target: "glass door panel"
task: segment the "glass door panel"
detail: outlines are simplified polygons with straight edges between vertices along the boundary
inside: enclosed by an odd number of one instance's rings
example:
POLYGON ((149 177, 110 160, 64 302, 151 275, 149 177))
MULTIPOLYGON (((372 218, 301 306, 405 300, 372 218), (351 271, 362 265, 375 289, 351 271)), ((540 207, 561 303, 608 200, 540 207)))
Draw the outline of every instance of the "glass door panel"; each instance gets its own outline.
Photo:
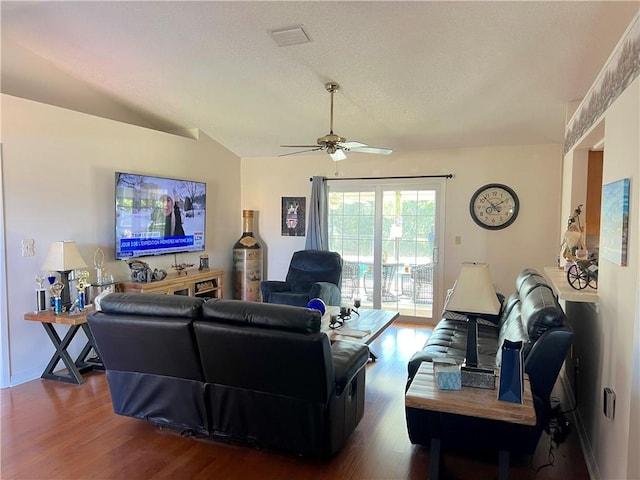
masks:
POLYGON ((351 305, 354 298, 360 298, 364 307, 396 310, 405 315, 428 318, 432 318, 435 287, 437 283, 437 249, 439 185, 408 184, 396 185, 336 182, 329 185, 329 239, 330 249, 341 253, 344 262, 342 284, 342 303, 351 305))

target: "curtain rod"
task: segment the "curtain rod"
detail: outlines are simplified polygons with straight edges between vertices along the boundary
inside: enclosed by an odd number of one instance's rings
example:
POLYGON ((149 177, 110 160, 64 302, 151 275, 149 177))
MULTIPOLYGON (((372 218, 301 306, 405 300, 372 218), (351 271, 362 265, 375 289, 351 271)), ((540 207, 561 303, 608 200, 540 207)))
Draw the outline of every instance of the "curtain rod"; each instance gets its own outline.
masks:
MULTIPOLYGON (((345 177, 331 178, 324 178, 324 180, 372 180, 395 179, 403 179, 426 178, 453 178, 453 174, 449 174, 429 175, 405 176, 399 176, 377 177, 353 177, 349 178, 345 177)), ((313 179, 311 176, 308 181, 312 181, 313 179)))

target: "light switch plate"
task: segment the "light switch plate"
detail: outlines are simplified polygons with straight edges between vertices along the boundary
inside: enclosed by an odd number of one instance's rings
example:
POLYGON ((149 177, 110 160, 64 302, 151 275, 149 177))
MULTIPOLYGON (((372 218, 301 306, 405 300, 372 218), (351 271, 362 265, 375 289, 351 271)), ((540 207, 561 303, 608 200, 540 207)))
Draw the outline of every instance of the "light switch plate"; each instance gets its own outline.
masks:
POLYGON ((22 246, 22 256, 25 257, 31 257, 35 255, 35 243, 34 239, 28 238, 29 239, 24 239, 23 238, 21 248, 22 246))

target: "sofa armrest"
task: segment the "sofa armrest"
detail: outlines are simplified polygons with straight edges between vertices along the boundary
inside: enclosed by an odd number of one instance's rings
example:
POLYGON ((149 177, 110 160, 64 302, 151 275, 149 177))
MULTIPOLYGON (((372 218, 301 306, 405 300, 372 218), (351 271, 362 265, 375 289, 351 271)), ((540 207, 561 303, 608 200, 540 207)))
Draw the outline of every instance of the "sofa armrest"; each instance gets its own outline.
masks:
POLYGON ((336 394, 340 395, 355 376, 367 363, 369 356, 369 347, 365 344, 354 342, 338 340, 333 343, 331 347, 334 369, 334 373, 336 394))
POLYGON ((422 362, 432 362, 434 357, 433 353, 422 351, 422 350, 414 353, 408 363, 408 375, 406 388, 407 390, 412 381, 422 362))
POLYGON ((263 302, 268 303, 270 298, 271 293, 276 292, 280 292, 291 291, 291 287, 289 283, 284 281, 261 281, 260 285, 262 297, 263 302))
POLYGON ((557 379, 560 370, 569 352, 573 337, 573 332, 570 326, 565 322, 564 327, 549 330, 541 335, 533 345, 525 360, 524 367, 525 371, 529 376, 533 394, 542 398, 548 403, 553 388, 557 379))
POLYGON ((341 297, 340 290, 337 285, 329 282, 317 282, 313 284, 309 293, 309 298, 319 298, 323 300, 327 306, 339 306, 341 303, 341 297))

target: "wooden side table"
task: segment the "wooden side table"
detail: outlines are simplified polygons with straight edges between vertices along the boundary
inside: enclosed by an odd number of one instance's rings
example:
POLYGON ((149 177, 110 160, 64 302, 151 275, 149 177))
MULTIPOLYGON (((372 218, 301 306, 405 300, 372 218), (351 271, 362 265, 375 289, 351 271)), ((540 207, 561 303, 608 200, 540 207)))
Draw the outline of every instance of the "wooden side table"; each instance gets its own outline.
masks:
MULTIPOLYGON (((498 400, 496 390, 465 387, 461 390, 439 390, 437 384, 433 370, 433 362, 423 362, 415 376, 412 383, 405 396, 405 406, 439 412, 469 416, 532 426, 536 425, 536 417, 529 379, 525 373, 525 387, 524 402, 520 404, 498 400)), ((438 480, 441 454, 440 447, 440 439, 434 437, 431 442, 429 479, 438 480)), ((502 449, 499 453, 499 480, 508 479, 509 461, 509 452, 502 449)), ((496 378, 496 388, 499 384, 499 378, 496 378)))
POLYGON ((63 313, 56 314, 51 311, 31 312, 24 314, 24 320, 41 322, 56 350, 40 378, 42 378, 76 384, 83 384, 82 373, 95 369, 105 370, 100 358, 92 359, 87 358, 92 350, 98 355, 98 351, 96 347, 94 338, 87 322, 87 315, 94 310, 91 306, 76 314, 63 313), (68 347, 80 329, 84 332, 88 339, 77 358, 73 360, 67 350, 68 347), (70 326, 62 340, 53 326, 59 324, 70 326), (68 373, 55 373, 54 369, 60 360, 64 363, 68 373))

